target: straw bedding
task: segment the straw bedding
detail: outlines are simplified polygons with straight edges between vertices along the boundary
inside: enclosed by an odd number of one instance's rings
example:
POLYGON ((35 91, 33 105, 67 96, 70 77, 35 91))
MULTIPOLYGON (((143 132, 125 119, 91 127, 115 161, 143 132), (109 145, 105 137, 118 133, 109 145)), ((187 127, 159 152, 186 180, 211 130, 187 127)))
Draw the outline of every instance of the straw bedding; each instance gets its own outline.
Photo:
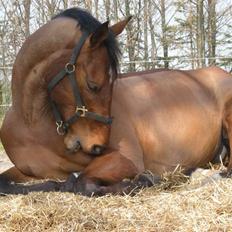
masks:
POLYGON ((165 175, 163 183, 159 186, 143 190, 133 197, 129 196, 108 196, 96 198, 89 198, 68 193, 32 193, 27 196, 12 196, 0 197, 0 232, 24 231, 28 232, 43 231, 146 231, 157 231, 161 232, 178 231, 232 231, 232 179, 215 180, 210 177, 216 170, 202 171, 195 172, 189 180, 177 170, 172 174, 165 175))

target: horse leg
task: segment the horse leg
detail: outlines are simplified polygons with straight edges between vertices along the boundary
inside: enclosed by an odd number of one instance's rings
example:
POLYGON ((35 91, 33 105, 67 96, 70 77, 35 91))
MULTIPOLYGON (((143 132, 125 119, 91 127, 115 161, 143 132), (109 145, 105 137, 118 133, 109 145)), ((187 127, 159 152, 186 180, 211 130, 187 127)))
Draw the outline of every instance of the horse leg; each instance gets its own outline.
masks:
POLYGON ((100 196, 108 194, 127 195, 131 195, 131 196, 135 195, 138 191, 144 188, 150 187, 156 185, 154 184, 159 184, 162 179, 161 180, 161 176, 153 174, 148 172, 144 172, 144 173, 139 174, 133 179, 132 180, 126 179, 118 183, 112 185, 106 186, 100 186, 97 192, 94 193, 94 196, 100 196))
POLYGON ((36 179, 35 177, 29 176, 25 174, 18 169, 14 166, 0 174, 0 181, 3 180, 8 181, 6 182, 11 182, 11 181, 19 183, 28 182, 36 179))
MULTIPOLYGON (((0 192, 3 194, 25 194, 31 191, 55 191, 70 192, 79 193, 90 196, 93 194, 101 195, 101 190, 107 191, 103 188, 100 188, 110 184, 114 184, 126 178, 134 177, 137 173, 136 169, 131 162, 119 154, 113 152, 113 153, 96 158, 83 172, 78 178, 75 178, 75 175, 71 175, 64 183, 51 181, 40 184, 34 184, 29 186, 25 186, 16 184, 10 184, 10 182, 13 178, 15 180, 20 171, 15 168, 15 167, 9 171, 1 175, 0 184, 0 192)), ((118 189, 119 185, 115 185, 112 190, 119 191, 118 189)))
POLYGON ((33 181, 37 178, 35 177, 27 176, 14 166, 14 167, 11 168, 0 174, 0 195, 13 194, 28 194, 29 192, 33 192, 44 191, 42 192, 58 191, 61 187, 61 182, 49 181, 47 181, 43 183, 28 185, 18 184, 12 183, 12 181, 20 183, 33 181))
POLYGON ((39 191, 46 192, 57 191, 61 190, 62 182, 50 181, 46 181, 42 183, 26 185, 16 183, 23 183, 37 180, 42 178, 40 178, 26 175, 14 166, 14 167, 11 168, 0 174, 0 195, 13 194, 27 194, 30 192, 41 192, 39 191))
POLYGON ((100 196, 108 194, 118 194, 122 195, 126 194, 133 195, 140 189, 152 186, 157 183, 161 180, 159 176, 149 176, 146 174, 142 174, 138 175, 135 179, 131 180, 127 179, 117 183, 107 186, 101 185, 95 181, 90 179, 89 180, 85 179, 85 183, 83 183, 82 180, 76 178, 75 174, 71 174, 66 182, 48 181, 38 184, 26 185, 10 183, 4 180, 0 180, 0 195, 15 194, 27 194, 30 192, 70 192, 79 193, 83 195, 90 196, 100 196), (82 187, 85 186, 85 189, 82 187))
POLYGON ((132 161, 123 156, 118 152, 114 151, 109 154, 99 157, 93 160, 89 166, 77 177, 73 174, 63 183, 60 191, 66 192, 70 192, 79 193, 83 195, 90 196, 97 196, 104 195, 109 193, 114 194, 129 194, 131 191, 141 189, 141 188, 150 186, 159 181, 161 177, 155 177, 155 181, 151 181, 151 179, 144 175, 138 175, 138 171, 132 162, 132 161), (133 180, 130 180, 136 176, 138 177, 133 180))
POLYGON ((0 196, 3 196, 9 194, 27 194, 30 192, 38 192, 42 191, 43 192, 60 191, 62 184, 62 182, 51 181, 47 181, 42 183, 29 185, 17 184, 11 183, 5 180, 1 179, 0 182, 0 196))
POLYGON ((104 155, 93 160, 87 168, 78 176, 75 173, 70 175, 68 179, 64 182, 48 181, 38 184, 26 185, 16 184, 12 184, 6 179, 0 179, 0 194, 27 194, 30 192, 36 192, 40 191, 47 192, 55 191, 66 192, 72 192, 77 193, 88 196, 99 196, 111 193, 112 194, 134 194, 138 190, 142 188, 151 186, 159 182, 161 178, 150 173, 146 173, 138 174, 138 171, 131 161, 123 156, 117 152, 111 152, 110 154, 104 155))

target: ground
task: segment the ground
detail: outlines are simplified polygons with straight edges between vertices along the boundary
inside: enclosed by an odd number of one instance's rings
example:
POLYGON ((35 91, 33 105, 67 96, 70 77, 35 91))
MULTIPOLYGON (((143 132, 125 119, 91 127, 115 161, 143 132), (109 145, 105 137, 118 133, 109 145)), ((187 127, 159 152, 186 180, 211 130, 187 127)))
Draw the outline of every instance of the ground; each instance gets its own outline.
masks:
MULTIPOLYGON (((51 232, 86 231, 153 231, 161 232, 178 231, 198 231, 202 232, 207 231, 232 231, 232 200, 231 195, 232 183, 232 179, 214 180, 211 175, 218 170, 204 170, 200 169, 189 179, 184 176, 177 171, 171 175, 166 175, 163 183, 159 186, 143 190, 133 197, 129 196, 107 196, 96 198, 89 198, 68 193, 32 193, 27 196, 10 196, 0 197, 0 232, 20 232, 24 231, 29 232, 36 232, 47 231, 51 232)), ((5 156, 1 156, 0 166, 1 170, 5 169, 11 165, 5 156)))
POLYGON ((11 167, 13 166, 11 165, 13 165, 9 159, 4 153, 5 152, 0 152, 0 173, 1 173, 11 167))

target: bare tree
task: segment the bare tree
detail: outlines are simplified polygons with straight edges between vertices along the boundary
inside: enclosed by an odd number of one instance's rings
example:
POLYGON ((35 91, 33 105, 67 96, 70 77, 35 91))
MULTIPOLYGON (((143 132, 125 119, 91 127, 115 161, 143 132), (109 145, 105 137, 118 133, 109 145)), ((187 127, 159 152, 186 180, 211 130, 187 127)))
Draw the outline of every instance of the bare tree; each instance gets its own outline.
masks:
MULTIPOLYGON (((143 32, 144 38, 144 60, 147 61, 148 61, 149 57, 148 50, 148 1, 146 0, 143 1, 144 6, 143 9, 144 15, 143 20, 144 18, 143 24, 143 28, 144 28, 143 32)), ((147 69, 149 67, 149 63, 146 62, 144 66, 147 69)))
POLYGON ((216 54, 216 30, 217 32, 216 23, 216 0, 208 0, 208 31, 207 35, 208 43, 208 54, 209 64, 215 64, 216 62, 215 58, 216 54))
POLYGON ((127 27, 125 33, 119 38, 122 51, 122 55, 123 61, 127 61, 122 71, 131 71, 135 70, 148 69, 152 67, 190 67, 195 68, 205 65, 205 57, 209 59, 209 64, 217 64, 222 65, 229 70, 231 67, 231 62, 229 58, 215 60, 215 56, 231 56, 232 26, 231 12, 232 7, 232 3, 223 6, 223 0, 177 0, 173 1, 169 0, 76 0, 20 0, 14 1, 0 0, 0 16, 1 62, 4 66, 12 64, 17 53, 24 40, 34 31, 51 19, 51 17, 61 10, 71 6, 81 7, 88 10, 101 21, 105 21, 108 17, 110 21, 117 21, 121 18, 133 15, 133 19, 127 27))
POLYGON ((204 18, 204 0, 197 0, 196 4, 197 6, 197 46, 198 62, 198 66, 200 67, 205 66, 205 35, 204 18))
MULTIPOLYGON (((126 29, 127 37, 127 45, 129 61, 130 62, 129 65, 129 71, 134 71, 135 69, 135 63, 133 63, 133 62, 135 58, 135 50, 133 46, 134 44, 132 33, 132 24, 129 24, 126 29)), ((131 16, 130 9, 130 2, 129 0, 125 0, 125 16, 127 17, 131 16)))
POLYGON ((151 63, 151 67, 154 68, 156 63, 154 61, 157 57, 157 49, 155 37, 156 32, 154 31, 156 30, 155 25, 156 25, 153 19, 153 17, 155 9, 153 7, 152 1, 148 1, 148 17, 149 33, 148 31, 150 38, 150 58, 152 62, 151 63))

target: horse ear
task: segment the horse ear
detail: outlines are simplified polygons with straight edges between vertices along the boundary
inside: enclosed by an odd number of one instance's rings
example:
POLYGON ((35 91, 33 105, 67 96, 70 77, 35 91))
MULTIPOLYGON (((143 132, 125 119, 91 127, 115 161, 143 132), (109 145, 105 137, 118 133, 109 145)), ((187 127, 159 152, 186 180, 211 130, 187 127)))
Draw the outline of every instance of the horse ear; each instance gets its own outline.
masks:
POLYGON ((124 30, 125 27, 131 19, 132 17, 133 16, 129 16, 129 17, 117 23, 110 27, 110 29, 116 37, 118 35, 124 30))
POLYGON ((109 32, 109 28, 108 27, 109 21, 108 21, 104 23, 99 26, 96 30, 96 31, 91 34, 89 40, 89 47, 91 48, 95 48, 101 44, 108 36, 109 32))

